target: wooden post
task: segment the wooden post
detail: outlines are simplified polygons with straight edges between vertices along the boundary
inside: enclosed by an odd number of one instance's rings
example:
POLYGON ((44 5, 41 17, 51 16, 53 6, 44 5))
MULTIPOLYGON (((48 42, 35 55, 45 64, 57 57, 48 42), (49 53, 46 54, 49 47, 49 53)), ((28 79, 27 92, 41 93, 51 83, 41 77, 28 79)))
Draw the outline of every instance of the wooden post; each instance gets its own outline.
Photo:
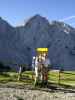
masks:
POLYGON ((60 86, 60 82, 61 72, 59 69, 59 78, 58 83, 60 86))
POLYGON ((22 68, 20 64, 18 75, 18 82, 20 80, 21 76, 22 68))

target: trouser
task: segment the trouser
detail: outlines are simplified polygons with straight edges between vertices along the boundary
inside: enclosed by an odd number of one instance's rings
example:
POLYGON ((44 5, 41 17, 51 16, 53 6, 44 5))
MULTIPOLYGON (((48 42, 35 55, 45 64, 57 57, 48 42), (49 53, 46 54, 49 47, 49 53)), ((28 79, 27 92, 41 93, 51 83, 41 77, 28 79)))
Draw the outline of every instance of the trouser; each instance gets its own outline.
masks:
POLYGON ((46 81, 48 80, 48 69, 45 67, 43 71, 43 80, 46 81))

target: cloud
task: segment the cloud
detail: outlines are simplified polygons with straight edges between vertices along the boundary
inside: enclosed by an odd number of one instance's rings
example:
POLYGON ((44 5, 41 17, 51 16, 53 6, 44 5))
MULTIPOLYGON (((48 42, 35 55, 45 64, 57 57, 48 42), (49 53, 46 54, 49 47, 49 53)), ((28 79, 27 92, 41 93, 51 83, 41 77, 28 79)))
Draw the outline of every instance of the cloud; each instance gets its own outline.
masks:
POLYGON ((25 18, 27 19, 21 20, 15 24, 17 25, 15 26, 24 26, 30 18, 25 18))
POLYGON ((75 16, 71 16, 64 18, 58 21, 65 21, 70 20, 75 18, 75 16))
POLYGON ((17 25, 15 26, 24 26, 25 22, 25 20, 21 20, 15 24, 17 25))

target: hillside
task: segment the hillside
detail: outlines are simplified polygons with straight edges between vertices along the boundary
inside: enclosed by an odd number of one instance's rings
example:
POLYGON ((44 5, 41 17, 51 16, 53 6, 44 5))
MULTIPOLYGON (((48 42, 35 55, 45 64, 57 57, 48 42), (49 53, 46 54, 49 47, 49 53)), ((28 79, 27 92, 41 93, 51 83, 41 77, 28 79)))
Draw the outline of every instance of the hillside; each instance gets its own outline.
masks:
POLYGON ((59 66, 64 66, 64 69, 67 70, 75 70, 75 29, 71 27, 71 26, 64 23, 65 22, 61 22, 55 21, 49 22, 46 18, 39 15, 35 15, 26 22, 24 26, 14 27, 12 26, 1 18, 0 19, 0 61, 8 65, 9 63, 10 65, 18 63, 19 64, 31 64, 32 58, 32 56, 35 52, 35 48, 40 47, 48 47, 49 49, 49 57, 54 68, 59 68, 59 66))

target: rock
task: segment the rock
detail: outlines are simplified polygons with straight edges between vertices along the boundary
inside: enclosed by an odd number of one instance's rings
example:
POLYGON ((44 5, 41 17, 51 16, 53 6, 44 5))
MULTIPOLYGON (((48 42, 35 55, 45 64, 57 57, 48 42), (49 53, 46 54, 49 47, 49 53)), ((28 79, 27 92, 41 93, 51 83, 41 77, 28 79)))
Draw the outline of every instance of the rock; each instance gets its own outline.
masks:
POLYGON ((0 88, 0 99, 3 100, 75 100, 75 93, 65 93, 60 91, 58 92, 48 92, 37 90, 30 90, 22 89, 8 88, 0 88))
POLYGON ((75 70, 75 29, 68 25, 63 22, 53 21, 49 23, 49 22, 46 18, 39 15, 36 15, 34 16, 28 20, 24 26, 14 27, 13 27, 8 23, 1 18, 0 19, 0 61, 5 62, 3 63, 11 65, 14 64, 31 64, 32 60, 33 53, 35 53, 35 48, 40 47, 48 47, 49 49, 49 57, 53 66, 54 69, 58 69, 63 66, 64 70, 75 70))

